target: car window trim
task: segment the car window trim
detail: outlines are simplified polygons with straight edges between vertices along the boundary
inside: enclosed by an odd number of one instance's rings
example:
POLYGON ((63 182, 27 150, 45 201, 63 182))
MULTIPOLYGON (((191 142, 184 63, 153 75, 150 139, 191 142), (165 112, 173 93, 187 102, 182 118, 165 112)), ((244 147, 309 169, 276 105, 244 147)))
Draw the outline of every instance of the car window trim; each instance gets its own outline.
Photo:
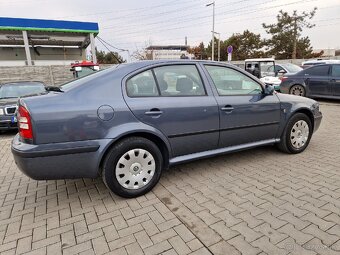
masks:
POLYGON ((240 71, 236 69, 231 66, 220 65, 218 64, 202 63, 203 66, 212 83, 212 86, 216 92, 216 95, 214 96, 219 96, 223 97, 228 96, 250 96, 263 95, 264 93, 264 86, 260 83, 241 71, 240 71), (228 68, 240 73, 244 75, 249 78, 260 86, 262 90, 262 92, 258 94, 240 94, 224 95, 220 95, 216 86, 206 66, 215 66, 219 67, 228 68))
POLYGON ((138 72, 133 72, 132 74, 125 78, 125 93, 127 97, 132 98, 146 98, 165 97, 169 98, 180 97, 199 97, 208 96, 207 90, 201 73, 197 65, 197 63, 168 63, 166 64, 162 64, 155 66, 144 68, 138 72), (168 66, 174 66, 176 65, 185 65, 194 66, 196 69, 204 89, 204 95, 182 95, 178 96, 178 95, 169 96, 165 96, 161 94, 157 78, 155 75, 154 70, 156 68, 168 66), (151 71, 153 75, 154 80, 157 87, 158 93, 158 95, 152 96, 132 96, 128 95, 127 86, 128 81, 132 78, 146 71, 151 71))
MULTIPOLYGON (((174 63, 172 64, 168 64, 154 67, 151 69, 155 69, 160 67, 171 66, 179 65, 194 66, 196 69, 204 89, 204 95, 184 95, 176 96, 178 95, 168 96, 163 96, 162 94, 159 96, 164 97, 197 97, 208 96, 208 95, 203 79, 202 75, 196 63, 191 63, 193 64, 187 63, 174 63)), ((157 81, 157 76, 156 79, 157 81)), ((157 83, 158 85, 158 82, 157 83)))
POLYGON ((151 98, 160 97, 160 91, 157 85, 157 83, 154 78, 154 81, 157 88, 158 95, 142 96, 130 96, 128 93, 127 87, 128 85, 128 81, 134 77, 144 72, 151 71, 149 72, 153 73, 152 70, 153 69, 143 69, 142 71, 135 73, 127 78, 125 81, 125 90, 127 97, 132 98, 151 98))

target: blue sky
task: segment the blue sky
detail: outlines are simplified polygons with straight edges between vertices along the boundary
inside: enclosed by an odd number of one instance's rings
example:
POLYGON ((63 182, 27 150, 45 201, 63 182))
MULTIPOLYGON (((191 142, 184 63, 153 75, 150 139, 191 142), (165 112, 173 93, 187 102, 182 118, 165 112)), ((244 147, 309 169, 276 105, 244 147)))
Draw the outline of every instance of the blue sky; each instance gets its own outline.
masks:
MULTIPOLYGON (((132 51, 150 45, 183 44, 187 35, 189 45, 198 45, 202 40, 206 45, 211 38, 212 22, 212 7, 204 6, 212 1, 206 0, 138 0, 129 0, 123 1, 119 0, 96 0, 92 1, 86 0, 0 0, 0 16, 11 17, 18 17, 88 21, 98 22, 100 29, 99 36, 114 46, 132 51)), ((215 31, 221 33, 221 39, 225 39, 233 33, 241 32, 247 29, 266 37, 266 33, 262 27, 261 23, 274 23, 280 9, 291 12, 295 9, 299 12, 312 10, 315 5, 318 9, 313 21, 317 25, 313 28, 304 31, 303 35, 308 35, 314 48, 340 48, 340 0, 334 0, 215 0, 215 31)), ((97 42, 99 48, 104 49, 101 45, 97 42)))

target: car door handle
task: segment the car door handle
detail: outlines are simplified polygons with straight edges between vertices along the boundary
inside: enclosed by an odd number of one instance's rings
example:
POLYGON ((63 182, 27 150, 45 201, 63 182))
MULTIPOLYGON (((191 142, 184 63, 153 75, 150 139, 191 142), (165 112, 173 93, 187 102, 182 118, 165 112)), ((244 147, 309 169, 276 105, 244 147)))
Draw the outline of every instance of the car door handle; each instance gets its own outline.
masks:
POLYGON ((235 109, 230 105, 227 105, 223 107, 222 106, 221 110, 227 112, 231 112, 235 109))
POLYGON ((154 108, 150 109, 151 110, 145 112, 145 115, 152 116, 158 116, 162 114, 164 112, 162 111, 157 108, 154 108))

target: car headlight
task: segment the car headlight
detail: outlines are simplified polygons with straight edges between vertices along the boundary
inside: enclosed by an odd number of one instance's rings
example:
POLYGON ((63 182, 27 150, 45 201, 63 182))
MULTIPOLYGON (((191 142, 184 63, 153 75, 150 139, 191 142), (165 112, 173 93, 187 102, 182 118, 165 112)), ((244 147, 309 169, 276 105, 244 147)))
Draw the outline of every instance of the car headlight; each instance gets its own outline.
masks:
POLYGON ((4 115, 4 110, 0 108, 0 115, 4 115))

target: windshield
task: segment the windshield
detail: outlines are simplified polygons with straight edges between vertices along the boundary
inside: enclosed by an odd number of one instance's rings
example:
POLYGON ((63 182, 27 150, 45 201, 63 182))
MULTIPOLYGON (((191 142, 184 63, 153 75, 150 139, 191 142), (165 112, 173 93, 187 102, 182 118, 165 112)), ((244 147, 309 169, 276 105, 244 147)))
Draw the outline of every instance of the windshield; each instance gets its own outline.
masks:
POLYGON ((77 75, 73 78, 80 78, 94 73, 95 72, 99 71, 97 70, 95 70, 94 67, 90 66, 84 66, 81 71, 74 71, 74 75, 75 74, 77 75))
POLYGON ((5 84, 0 87, 0 99, 5 98, 16 98, 24 96, 42 93, 46 91, 45 88, 44 84, 40 83, 24 83, 20 84, 16 83, 7 83, 9 84, 5 84))
POLYGON ((272 61, 263 61, 263 62, 261 61, 260 63, 261 77, 273 76, 273 77, 275 76, 274 67, 273 69, 274 65, 274 62, 272 61))
POLYGON ((291 73, 296 73, 304 69, 296 65, 287 63, 288 64, 283 65, 284 68, 287 69, 288 72, 291 73))

